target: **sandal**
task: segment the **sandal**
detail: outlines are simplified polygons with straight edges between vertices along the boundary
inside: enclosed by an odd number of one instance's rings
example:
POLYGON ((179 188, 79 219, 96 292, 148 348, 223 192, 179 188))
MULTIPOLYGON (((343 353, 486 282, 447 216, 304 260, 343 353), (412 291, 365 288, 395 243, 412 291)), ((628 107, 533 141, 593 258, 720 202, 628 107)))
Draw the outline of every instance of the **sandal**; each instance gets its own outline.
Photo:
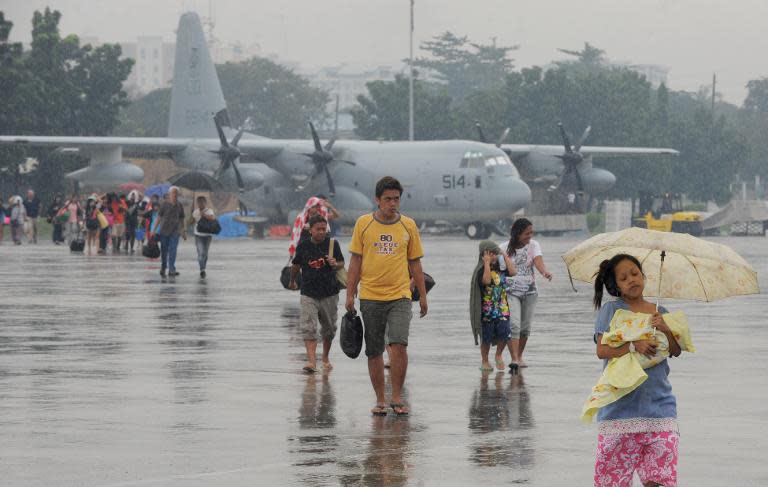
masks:
POLYGON ((495 365, 497 370, 502 371, 505 369, 505 365, 502 358, 497 357, 495 360, 495 365))
POLYGON ((381 403, 383 404, 378 404, 373 408, 371 410, 372 415, 375 416, 386 416, 387 414, 387 408, 386 404, 381 403))
POLYGON ((513 375, 515 375, 519 373, 519 367, 518 363, 513 362, 509 364, 509 372, 513 375))
POLYGON ((317 372, 317 369, 318 368, 307 365, 302 368, 303 371, 308 374, 313 374, 317 372))
POLYGON ((390 403, 390 406, 396 416, 407 416, 409 413, 409 409, 405 404, 399 403, 390 403))
POLYGON ((492 372, 495 370, 490 365, 488 366, 481 365, 478 369, 482 372, 492 372))

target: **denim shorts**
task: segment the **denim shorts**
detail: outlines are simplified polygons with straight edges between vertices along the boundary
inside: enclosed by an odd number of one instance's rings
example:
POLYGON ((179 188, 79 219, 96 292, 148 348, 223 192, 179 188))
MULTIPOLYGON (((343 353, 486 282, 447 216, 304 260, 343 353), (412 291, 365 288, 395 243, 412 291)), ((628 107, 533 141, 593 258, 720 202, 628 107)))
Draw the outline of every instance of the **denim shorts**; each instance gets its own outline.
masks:
POLYGON ((483 322, 482 327, 482 344, 491 344, 495 345, 501 343, 506 343, 511 338, 510 321, 507 319, 498 319, 498 318, 488 322, 483 322))

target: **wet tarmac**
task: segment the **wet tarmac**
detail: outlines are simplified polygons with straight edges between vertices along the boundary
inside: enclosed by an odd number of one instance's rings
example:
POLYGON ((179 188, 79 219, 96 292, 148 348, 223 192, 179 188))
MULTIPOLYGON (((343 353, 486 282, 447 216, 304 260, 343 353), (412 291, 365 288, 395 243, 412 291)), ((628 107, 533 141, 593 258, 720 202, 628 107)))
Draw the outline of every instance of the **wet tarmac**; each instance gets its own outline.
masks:
MULTIPOLYGON (((430 315, 412 322, 406 397, 413 410, 409 418, 371 418, 373 398, 364 358, 350 360, 336 347, 331 357, 336 368, 328 374, 302 375, 303 345, 297 333, 298 295, 282 289, 277 279, 286 254, 287 241, 217 241, 212 245, 207 280, 198 279, 194 246, 189 242, 180 245, 177 279, 160 280, 158 263, 135 256, 82 256, 49 244, 0 247, 0 483, 5 486, 229 486, 282 485, 341 486, 591 485, 596 429, 579 423, 580 406, 601 371, 591 338, 593 323, 590 287, 577 284, 578 294, 571 291, 560 255, 578 241, 565 238, 540 238, 554 281, 540 284, 540 299, 526 356, 530 367, 517 377, 501 372, 482 377, 468 322, 467 293, 477 243, 461 238, 426 237, 424 267, 438 282, 430 297, 430 315)), ((764 294, 708 304, 667 302, 668 307, 688 312, 699 353, 673 360, 671 380, 678 399, 681 436, 679 473, 680 485, 768 485, 764 460, 768 450, 768 369, 766 365, 768 297, 764 294)), ((759 271, 762 289, 768 289, 768 238, 717 239, 734 247, 759 271)))

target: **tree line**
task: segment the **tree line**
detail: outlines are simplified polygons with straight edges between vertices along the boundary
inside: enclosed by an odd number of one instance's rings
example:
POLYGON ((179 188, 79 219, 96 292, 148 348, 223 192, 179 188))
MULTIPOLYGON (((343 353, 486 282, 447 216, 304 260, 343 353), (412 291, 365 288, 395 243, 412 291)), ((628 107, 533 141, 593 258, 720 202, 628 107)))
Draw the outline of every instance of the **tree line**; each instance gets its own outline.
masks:
MULTIPOLYGON (((637 197, 641 194, 685 193, 693 199, 725 201, 729 200, 729 184, 737 173, 744 178, 768 176, 766 131, 768 127, 768 79, 749 82, 749 95, 742 108, 717 100, 715 114, 711 109, 711 98, 704 89, 694 93, 670 90, 663 84, 655 87, 642 75, 629 68, 612 65, 602 50, 587 43, 579 50, 559 49, 572 58, 543 67, 515 69, 510 55, 516 48, 472 43, 466 38, 447 32, 421 46, 429 56, 415 59, 415 138, 421 140, 444 139, 476 139, 475 119, 481 122, 488 137, 492 140, 510 127, 507 143, 544 144, 562 144, 556 123, 559 119, 570 130, 573 142, 589 124, 593 127, 587 145, 670 147, 680 151, 680 157, 663 158, 600 159, 597 164, 615 173, 618 182, 609 196, 619 198, 637 197)), ((400 75, 394 81, 376 81, 368 84, 368 93, 358 97, 358 105, 352 112, 359 136, 368 139, 407 139, 408 78, 400 75)))
MULTIPOLYGON (((0 11, 0 134, 83 136, 81 135, 108 135, 117 126, 119 111, 130 103, 122 87, 130 72, 134 61, 121 58, 121 47, 116 44, 107 44, 97 47, 81 45, 76 35, 62 36, 59 30, 60 12, 47 8, 32 15, 32 42, 26 51, 20 43, 13 43, 8 40, 14 24, 0 11)), ((37 149, 16 147, 2 147, 0 151, 0 194, 7 198, 11 192, 17 193, 32 186, 45 196, 64 189, 63 174, 84 165, 82 157, 37 149), (39 169, 23 175, 18 163, 26 157, 37 157, 40 162, 39 169)))

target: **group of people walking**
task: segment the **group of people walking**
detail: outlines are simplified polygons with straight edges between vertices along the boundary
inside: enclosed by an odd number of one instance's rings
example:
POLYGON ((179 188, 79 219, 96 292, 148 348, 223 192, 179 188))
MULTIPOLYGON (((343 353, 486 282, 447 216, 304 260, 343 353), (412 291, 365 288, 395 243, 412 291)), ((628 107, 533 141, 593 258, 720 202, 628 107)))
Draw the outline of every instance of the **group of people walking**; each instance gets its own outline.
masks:
MULTIPOLYGON (((205 279, 208 254, 213 234, 202 230, 199 221, 216 221, 215 212, 204 195, 197 197, 190 212, 186 213, 178 198, 180 188, 173 186, 162 199, 159 195, 145 196, 135 189, 126 195, 112 192, 101 194, 92 194, 83 199, 76 193, 67 199, 57 194, 44 214, 52 228, 52 242, 57 245, 82 241, 82 248, 87 254, 128 253, 141 252, 145 245, 159 247, 161 262, 161 276, 177 276, 176 259, 179 240, 187 238, 187 227, 193 225, 200 275, 205 279)), ((12 196, 5 205, 0 196, 0 244, 3 240, 5 226, 9 226, 14 244, 21 245, 24 233, 29 243, 38 243, 38 220, 42 216, 41 203, 31 188, 24 200, 19 196, 12 196)))
MULTIPOLYGON (((412 291, 418 290, 420 314, 423 318, 429 310, 421 261, 423 250, 418 229, 414 221, 398 211, 403 188, 395 178, 386 177, 377 182, 375 198, 378 209, 357 219, 350 244, 345 307, 349 313, 355 313, 357 298, 364 325, 364 338, 369 374, 376 402, 370 413, 374 415, 408 415, 411 409, 403 402, 402 392, 408 365, 407 344, 412 313, 411 304, 412 291), (385 393, 385 368, 383 358, 385 350, 389 353, 391 392, 388 402, 385 393)), ((550 281, 553 276, 544 262, 540 244, 533 238, 533 222, 520 217, 512 224, 509 240, 501 245, 489 240, 480 243, 477 263, 471 278, 469 307, 472 332, 480 349, 482 374, 506 370, 503 353, 506 348, 510 355, 509 369, 514 375, 527 366, 524 356, 538 295, 535 272, 550 281), (495 346, 494 364, 490 362, 490 349, 495 346)), ((634 475, 638 474, 644 486, 675 486, 678 449, 676 402, 668 379, 669 364, 665 360, 647 370, 648 379, 634 390, 598 412, 599 431, 594 480, 596 486, 630 486, 634 475)), ((329 353, 336 331, 339 285, 336 274, 346 261, 339 245, 327 236, 327 218, 316 213, 305 222, 308 238, 298 243, 292 262, 290 288, 301 290, 300 328, 307 352, 306 373, 317 372, 316 348, 319 340, 323 342, 322 365, 327 371, 332 368, 329 353)), ((596 273, 594 304, 598 312, 595 327, 596 356, 607 366, 608 359, 631 353, 653 356, 657 345, 651 340, 641 340, 616 348, 601 344, 601 338, 616 311, 622 309, 648 314, 652 323, 670 342, 670 357, 679 355, 680 347, 662 315, 667 310, 658 308, 643 298, 645 279, 641 263, 632 256, 620 254, 602 263, 596 273), (616 299, 602 305, 604 289, 616 299)))
POLYGON ((205 222, 212 222, 216 220, 215 213, 205 196, 198 196, 195 201, 188 217, 179 198, 180 188, 171 185, 165 198, 157 208, 156 218, 150 226, 150 235, 159 242, 161 263, 160 275, 174 277, 180 274, 176 267, 177 253, 180 239, 187 240, 187 228, 192 224, 194 233, 199 269, 201 278, 206 278, 206 270, 209 250, 214 234, 206 230, 205 222))

